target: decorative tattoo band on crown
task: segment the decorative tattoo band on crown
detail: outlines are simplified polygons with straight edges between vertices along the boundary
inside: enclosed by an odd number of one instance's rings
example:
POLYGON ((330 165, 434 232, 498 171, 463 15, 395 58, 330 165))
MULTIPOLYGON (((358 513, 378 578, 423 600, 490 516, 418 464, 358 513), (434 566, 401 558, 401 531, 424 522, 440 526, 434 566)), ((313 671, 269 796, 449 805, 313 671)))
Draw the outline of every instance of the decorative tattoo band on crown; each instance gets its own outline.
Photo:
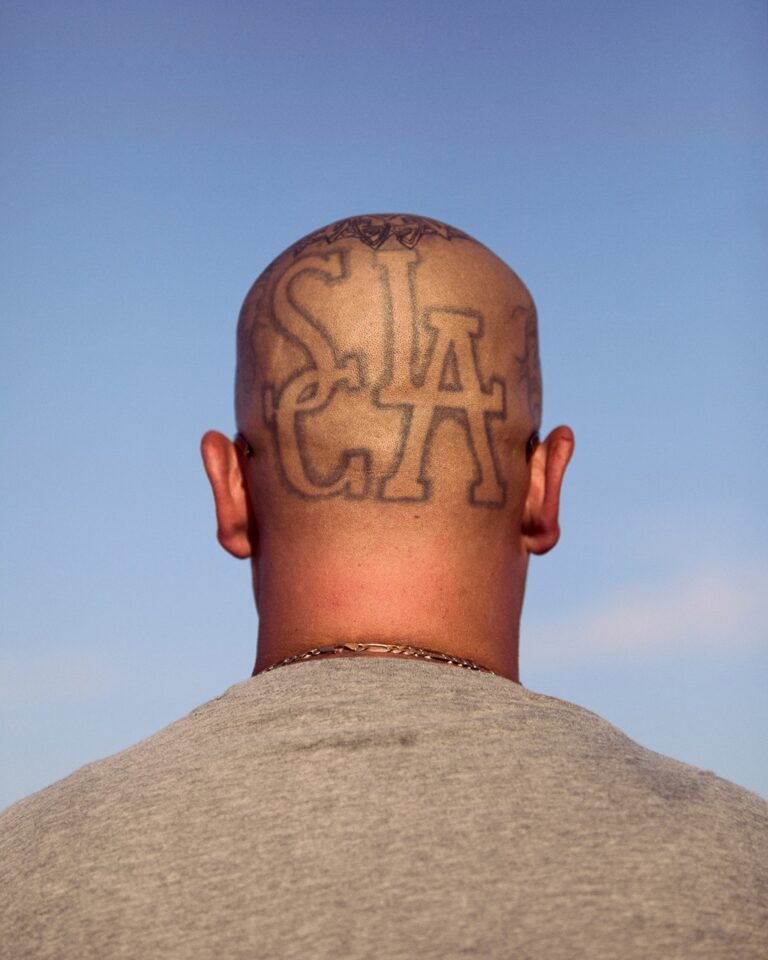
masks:
POLYGON ((342 219, 315 231, 300 240, 268 264, 252 287, 242 309, 238 326, 238 383, 249 393, 255 380, 258 362, 253 342, 254 327, 260 325, 255 318, 269 312, 266 300, 272 274, 284 255, 291 253, 296 260, 311 244, 331 244, 340 239, 356 239, 376 251, 391 237, 407 250, 415 248, 423 236, 435 236, 450 241, 458 239, 477 244, 476 240, 459 230, 434 219, 408 214, 371 214, 342 219))
POLYGON ((372 249, 379 249, 388 239, 393 238, 405 248, 412 249, 417 245, 423 236, 437 236, 449 241, 454 239, 473 240, 468 235, 439 221, 413 215, 401 214, 379 214, 347 218, 315 231, 296 243, 291 249, 294 257, 299 256, 307 247, 324 241, 329 245, 341 239, 357 239, 372 249))
POLYGON ((431 462, 432 447, 444 421, 453 420, 462 428, 473 475, 467 482, 466 502, 475 507, 502 507, 506 500, 506 483, 502 476, 491 426, 493 421, 507 419, 506 382, 499 375, 483 376, 478 349, 484 334, 484 319, 481 313, 465 307, 423 306, 417 303, 417 273, 421 259, 417 251, 401 246, 374 252, 375 270, 383 307, 384 361, 379 379, 371 385, 368 380, 369 359, 361 352, 342 352, 328 328, 299 296, 298 281, 308 278, 331 287, 349 279, 350 259, 344 248, 305 255, 291 263, 275 281, 270 293, 271 330, 302 351, 307 362, 280 382, 263 381, 262 404, 264 422, 271 433, 281 480, 289 491, 305 499, 341 497, 399 503, 416 503, 432 500, 435 467, 431 462), (340 448, 334 466, 322 474, 313 458, 310 438, 313 421, 334 403, 343 416, 345 397, 365 397, 373 409, 400 418, 396 449, 391 461, 381 462, 382 454, 361 443, 340 448))

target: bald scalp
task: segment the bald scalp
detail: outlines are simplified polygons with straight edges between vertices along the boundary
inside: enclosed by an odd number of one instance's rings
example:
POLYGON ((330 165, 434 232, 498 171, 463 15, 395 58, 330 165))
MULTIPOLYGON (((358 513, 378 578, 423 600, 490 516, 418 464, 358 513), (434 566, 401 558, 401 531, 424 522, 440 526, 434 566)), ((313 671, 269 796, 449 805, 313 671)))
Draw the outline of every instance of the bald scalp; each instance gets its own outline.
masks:
POLYGON ((409 214, 355 216, 315 231, 278 256, 252 285, 239 316, 236 403, 238 428, 254 453, 250 475, 257 511, 273 521, 329 506, 395 512, 414 506, 475 522, 498 523, 498 511, 518 511, 527 483, 526 442, 541 423, 541 390, 535 306, 526 287, 506 264, 467 234, 434 220, 409 214))

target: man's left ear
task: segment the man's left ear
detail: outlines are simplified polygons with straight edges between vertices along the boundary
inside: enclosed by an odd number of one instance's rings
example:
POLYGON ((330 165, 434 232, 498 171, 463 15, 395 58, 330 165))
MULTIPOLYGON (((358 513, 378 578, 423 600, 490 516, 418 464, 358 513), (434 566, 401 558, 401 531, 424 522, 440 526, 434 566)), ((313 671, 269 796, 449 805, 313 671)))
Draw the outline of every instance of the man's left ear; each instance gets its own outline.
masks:
POLYGON ((548 552, 556 545, 560 535, 559 520, 560 491, 565 471, 574 450, 574 435, 568 426, 559 426, 552 431, 544 442, 537 446, 532 454, 529 486, 523 512, 522 529, 523 541, 528 553, 541 554, 548 552))
POLYGON ((235 444, 220 432, 210 431, 203 436, 201 443, 201 454, 214 497, 217 522, 217 538, 222 547, 235 557, 245 559, 251 556, 254 548, 246 483, 242 467, 242 462, 235 444))

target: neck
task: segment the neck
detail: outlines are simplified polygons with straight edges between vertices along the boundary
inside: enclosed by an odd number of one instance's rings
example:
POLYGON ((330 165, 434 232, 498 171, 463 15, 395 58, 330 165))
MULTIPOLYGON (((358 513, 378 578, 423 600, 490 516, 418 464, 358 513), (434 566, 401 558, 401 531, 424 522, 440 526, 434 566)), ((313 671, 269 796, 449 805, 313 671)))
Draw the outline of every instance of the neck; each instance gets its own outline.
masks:
MULTIPOLYGON (((448 550, 409 549, 404 557, 402 551, 359 550, 352 544, 328 550, 328 544, 304 544, 301 550, 270 549, 265 543, 253 574, 260 617, 255 674, 285 658, 312 648, 348 642, 418 646, 472 661, 518 683, 518 633, 525 574, 525 560, 504 548, 495 556, 457 555, 448 550)), ((401 653, 346 652, 336 656, 392 656, 402 658, 401 653)), ((445 664, 435 664, 434 669, 453 669, 445 664)))

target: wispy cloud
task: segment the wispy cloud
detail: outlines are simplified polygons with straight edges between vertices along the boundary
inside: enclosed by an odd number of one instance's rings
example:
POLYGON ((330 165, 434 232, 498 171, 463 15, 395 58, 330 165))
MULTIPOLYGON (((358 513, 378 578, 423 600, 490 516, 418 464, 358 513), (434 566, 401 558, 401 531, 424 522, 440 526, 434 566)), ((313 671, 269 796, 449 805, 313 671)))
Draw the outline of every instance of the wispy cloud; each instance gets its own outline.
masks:
POLYGON ((527 663, 543 665, 589 661, 648 660, 711 649, 731 649, 768 642, 768 563, 759 563, 748 566, 707 567, 655 584, 627 589, 582 610, 565 613, 553 621, 535 621, 528 624, 521 642, 527 663))

